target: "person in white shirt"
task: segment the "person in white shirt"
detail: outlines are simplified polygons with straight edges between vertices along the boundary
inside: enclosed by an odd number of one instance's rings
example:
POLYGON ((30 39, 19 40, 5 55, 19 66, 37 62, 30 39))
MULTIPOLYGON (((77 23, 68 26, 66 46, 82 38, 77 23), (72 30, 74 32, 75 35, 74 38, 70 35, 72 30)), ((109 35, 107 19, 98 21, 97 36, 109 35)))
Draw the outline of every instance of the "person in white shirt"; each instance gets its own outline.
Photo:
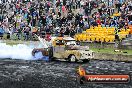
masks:
POLYGON ((80 5, 81 3, 81 7, 85 6, 84 5, 84 1, 82 0, 81 0, 80 5))

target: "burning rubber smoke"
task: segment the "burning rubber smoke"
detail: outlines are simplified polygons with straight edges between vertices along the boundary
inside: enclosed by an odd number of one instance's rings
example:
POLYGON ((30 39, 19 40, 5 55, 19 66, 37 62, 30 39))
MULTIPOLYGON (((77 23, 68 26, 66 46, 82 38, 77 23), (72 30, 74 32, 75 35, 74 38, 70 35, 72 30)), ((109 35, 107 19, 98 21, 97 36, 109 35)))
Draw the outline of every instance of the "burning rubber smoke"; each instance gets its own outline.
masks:
MULTIPOLYGON (((32 51, 35 47, 31 45, 32 46, 28 46, 24 44, 20 44, 11 46, 12 45, 8 45, 5 43, 0 43, 0 59, 11 58, 11 59, 15 59, 30 60, 36 60, 37 57, 33 57, 32 55, 32 51)), ((42 55, 37 55, 38 57, 42 55)))

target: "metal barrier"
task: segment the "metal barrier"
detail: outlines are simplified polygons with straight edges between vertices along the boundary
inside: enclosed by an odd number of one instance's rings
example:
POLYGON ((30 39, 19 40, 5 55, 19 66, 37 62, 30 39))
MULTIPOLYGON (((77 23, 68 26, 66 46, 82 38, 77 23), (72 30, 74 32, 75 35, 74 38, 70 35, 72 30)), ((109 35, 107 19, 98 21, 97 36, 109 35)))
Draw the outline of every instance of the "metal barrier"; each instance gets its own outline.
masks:
POLYGON ((6 33, 8 34, 3 34, 3 36, 1 36, 1 39, 6 40, 6 39, 17 40, 30 40, 35 41, 33 40, 38 40, 38 38, 34 35, 31 33, 29 33, 29 35, 24 34, 26 33, 16 33, 12 34, 6 33))

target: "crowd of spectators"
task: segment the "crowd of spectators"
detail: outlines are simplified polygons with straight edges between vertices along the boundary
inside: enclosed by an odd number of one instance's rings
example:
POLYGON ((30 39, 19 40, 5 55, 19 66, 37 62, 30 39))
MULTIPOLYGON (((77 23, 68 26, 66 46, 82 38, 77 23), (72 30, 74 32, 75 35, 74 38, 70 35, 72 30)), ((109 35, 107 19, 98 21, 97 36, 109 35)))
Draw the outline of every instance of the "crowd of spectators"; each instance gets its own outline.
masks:
POLYGON ((123 3, 117 2, 113 0, 112 0, 112 4, 110 3, 108 4, 103 2, 99 0, 91 1, 93 0, 1 0, 0 4, 1 10, 0 10, 2 14, 0 16, 0 35, 7 33, 11 35, 16 34, 17 34, 19 40, 23 34, 25 40, 28 40, 30 36, 32 36, 35 34, 39 35, 43 37, 47 34, 51 34, 57 36, 61 36, 68 35, 72 37, 77 33, 81 33, 83 31, 87 29, 91 26, 96 26, 100 25, 103 26, 116 27, 119 29, 123 28, 127 28, 129 24, 132 24, 132 4, 131 0, 127 2, 123 3), (115 17, 111 16, 116 12, 117 12, 121 14, 120 16, 115 17))

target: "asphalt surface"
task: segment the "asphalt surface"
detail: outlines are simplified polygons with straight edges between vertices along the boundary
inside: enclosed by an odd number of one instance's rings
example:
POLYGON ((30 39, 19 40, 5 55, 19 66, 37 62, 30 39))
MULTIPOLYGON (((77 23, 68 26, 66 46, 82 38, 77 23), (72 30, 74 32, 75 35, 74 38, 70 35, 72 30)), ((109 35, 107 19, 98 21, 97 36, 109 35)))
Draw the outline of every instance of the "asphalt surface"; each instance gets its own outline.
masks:
POLYGON ((51 62, 37 61, 30 61, 18 60, 2 59, 4 60, 0 60, 0 88, 132 88, 132 82, 131 82, 128 84, 103 84, 87 83, 82 85, 77 83, 76 76, 76 68, 81 65, 86 68, 88 73, 103 74, 111 73, 122 74, 128 74, 128 72, 131 76, 132 78, 132 63, 117 62, 109 61, 101 61, 95 60, 85 63, 82 64, 78 63, 59 62, 55 61, 51 62))

